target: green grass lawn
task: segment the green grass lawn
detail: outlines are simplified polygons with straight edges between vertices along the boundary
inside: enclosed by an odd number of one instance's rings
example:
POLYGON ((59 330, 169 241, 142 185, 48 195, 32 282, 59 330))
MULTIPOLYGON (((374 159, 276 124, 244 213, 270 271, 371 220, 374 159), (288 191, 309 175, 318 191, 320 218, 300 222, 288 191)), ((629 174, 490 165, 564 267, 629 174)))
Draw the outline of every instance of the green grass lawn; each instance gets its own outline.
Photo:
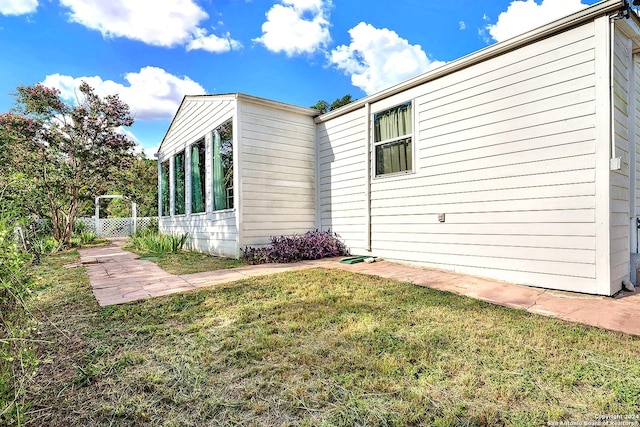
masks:
POLYGON ((234 268, 247 265, 245 261, 241 259, 236 259, 214 256, 209 254, 198 252, 185 250, 174 253, 149 253, 137 250, 131 245, 127 245, 123 249, 136 253, 143 259, 151 261, 159 265, 162 269, 171 274, 178 275, 182 275, 224 269, 234 268))
POLYGON ((389 425, 480 426, 539 426, 551 421, 593 421, 598 414, 632 415, 640 412, 640 338, 550 319, 400 282, 331 270, 315 269, 255 278, 212 288, 100 309, 93 298, 83 268, 63 269, 61 265, 77 260, 76 252, 50 257, 35 271, 37 285, 30 309, 36 318, 33 334, 40 364, 36 373, 27 380, 26 396, 34 426, 216 426, 220 425, 309 426, 385 426, 389 425))

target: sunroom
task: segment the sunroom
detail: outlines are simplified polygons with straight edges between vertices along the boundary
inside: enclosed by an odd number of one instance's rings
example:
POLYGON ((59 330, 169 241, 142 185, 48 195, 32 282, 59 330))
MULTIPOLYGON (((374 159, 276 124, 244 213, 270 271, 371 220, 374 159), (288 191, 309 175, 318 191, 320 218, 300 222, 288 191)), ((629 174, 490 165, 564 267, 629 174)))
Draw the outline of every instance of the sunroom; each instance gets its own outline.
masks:
POLYGON ((223 256, 238 257, 245 246, 259 246, 268 243, 270 236, 295 232, 303 233, 315 227, 315 126, 313 118, 318 114, 316 110, 299 107, 240 94, 186 96, 161 144, 158 154, 159 176, 159 227, 162 232, 173 234, 189 233, 188 248, 223 256))

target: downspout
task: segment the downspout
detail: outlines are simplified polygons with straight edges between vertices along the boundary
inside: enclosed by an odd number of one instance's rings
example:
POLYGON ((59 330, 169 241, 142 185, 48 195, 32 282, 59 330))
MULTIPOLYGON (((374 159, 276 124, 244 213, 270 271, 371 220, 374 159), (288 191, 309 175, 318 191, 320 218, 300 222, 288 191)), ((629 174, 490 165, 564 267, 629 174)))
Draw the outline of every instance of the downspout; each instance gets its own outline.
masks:
POLYGON ((243 204, 244 194, 242 170, 243 160, 242 155, 243 147, 241 147, 242 141, 241 136, 243 132, 240 115, 243 114, 243 104, 239 98, 239 94, 236 93, 234 97, 233 115, 232 122, 232 140, 233 170, 233 190, 236 232, 236 259, 242 257, 242 246, 245 246, 244 229, 244 209, 243 204))
POLYGON ((610 134, 610 171, 621 169, 621 159, 615 157, 616 152, 615 123, 615 84, 614 80, 615 72, 615 66, 613 57, 615 54, 615 21, 619 19, 623 19, 624 15, 622 11, 620 11, 615 15, 611 16, 609 27, 609 67, 608 71, 609 89, 609 116, 611 121, 610 134))
POLYGON ((365 225, 366 229, 365 244, 365 249, 367 252, 371 252, 371 174, 371 155, 372 157, 371 148, 371 108, 370 103, 366 102, 364 107, 366 118, 365 122, 366 124, 365 154, 366 152, 366 172, 365 195, 366 200, 365 213, 365 225))
MULTIPOLYGON (((614 57, 616 49, 615 25, 615 21, 622 19, 630 19, 631 8, 627 0, 625 0, 623 8, 616 14, 611 16, 609 27, 609 75, 609 115, 611 123, 610 127, 610 171, 622 170, 622 158, 616 156, 615 104, 615 84, 614 80, 615 72, 615 62, 614 57)), ((623 279, 621 284, 624 289, 628 291, 634 291, 635 287, 630 281, 623 279)), ((611 184, 611 173, 609 173, 609 187, 611 184)), ((629 111, 628 114, 636 114, 633 112, 629 111)), ((611 205, 609 205, 609 212, 611 212, 611 205)), ((632 262, 630 256, 630 264, 632 262)), ((631 199, 631 194, 628 195, 631 199)))

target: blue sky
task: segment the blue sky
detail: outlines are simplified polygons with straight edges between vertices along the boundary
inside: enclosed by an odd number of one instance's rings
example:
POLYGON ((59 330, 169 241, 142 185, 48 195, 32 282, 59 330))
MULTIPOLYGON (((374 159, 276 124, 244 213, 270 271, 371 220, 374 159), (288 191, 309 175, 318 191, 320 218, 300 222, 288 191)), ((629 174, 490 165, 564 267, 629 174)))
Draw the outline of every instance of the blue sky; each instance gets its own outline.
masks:
POLYGON ((401 0, 382 2, 367 0, 0 0, 0 113, 11 109, 15 86, 40 83, 59 88, 67 99, 73 100, 74 88, 84 79, 103 95, 116 93, 131 106, 137 118, 130 135, 150 154, 154 153, 184 95, 239 92, 308 107, 322 98, 330 102, 348 93, 357 99, 488 46, 596 3, 596 0, 489 0, 485 1, 401 0))

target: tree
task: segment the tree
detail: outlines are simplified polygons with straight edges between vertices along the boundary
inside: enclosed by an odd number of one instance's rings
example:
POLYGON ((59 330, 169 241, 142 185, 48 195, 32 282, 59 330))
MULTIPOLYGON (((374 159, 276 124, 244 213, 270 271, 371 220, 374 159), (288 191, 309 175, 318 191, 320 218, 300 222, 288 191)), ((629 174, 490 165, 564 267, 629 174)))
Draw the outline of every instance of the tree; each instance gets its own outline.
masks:
POLYGON ((332 111, 340 107, 348 104, 353 102, 352 97, 349 93, 341 98, 337 98, 335 101, 330 104, 324 100, 320 100, 314 105, 310 107, 319 111, 323 114, 327 112, 332 111))
MULTIPOLYGON (((137 215, 143 217, 157 216, 158 188, 157 167, 157 161, 153 159, 147 159, 143 154, 136 156, 130 167, 126 172, 124 182, 113 191, 114 194, 122 194, 128 197, 137 204, 137 215)), ((113 199, 107 208, 110 212, 110 216, 118 216, 118 203, 120 206, 120 214, 131 215, 130 208, 130 203, 125 202, 120 199, 113 199)))
POLYGON ((97 196, 121 181, 134 160, 132 152, 135 143, 121 132, 121 128, 131 126, 134 120, 130 113, 128 105, 122 102, 116 94, 100 98, 85 81, 80 86, 75 105, 66 104, 61 98, 59 90, 38 84, 33 86, 21 86, 17 88, 16 105, 13 112, 0 114, 0 161, 3 165, 1 171, 0 188, 11 188, 0 196, 12 205, 39 217, 51 219, 53 235, 61 248, 69 247, 76 213, 97 196))

